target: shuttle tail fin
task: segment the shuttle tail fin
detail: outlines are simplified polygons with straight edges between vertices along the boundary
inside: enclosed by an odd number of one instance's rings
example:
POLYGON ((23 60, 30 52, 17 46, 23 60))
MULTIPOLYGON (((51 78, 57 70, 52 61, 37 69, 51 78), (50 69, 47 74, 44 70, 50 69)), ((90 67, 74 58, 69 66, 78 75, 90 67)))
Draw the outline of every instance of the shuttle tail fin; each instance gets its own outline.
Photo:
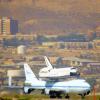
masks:
POLYGON ((45 62, 47 66, 49 69, 53 69, 53 67, 50 62, 46 56, 44 56, 45 62))
POLYGON ((35 82, 33 81, 38 81, 37 77, 35 75, 30 67, 27 63, 24 63, 24 69, 25 73, 26 81, 30 81, 35 82))

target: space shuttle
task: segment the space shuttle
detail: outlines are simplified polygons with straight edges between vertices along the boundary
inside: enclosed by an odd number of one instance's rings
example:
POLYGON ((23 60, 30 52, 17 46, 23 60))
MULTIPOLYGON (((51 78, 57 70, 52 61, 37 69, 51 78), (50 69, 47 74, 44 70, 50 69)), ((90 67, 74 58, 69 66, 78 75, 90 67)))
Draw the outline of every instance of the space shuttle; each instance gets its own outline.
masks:
POLYGON ((68 67, 62 68, 64 67, 60 68, 57 68, 53 67, 49 60, 46 56, 44 56, 45 62, 47 67, 45 67, 41 69, 40 69, 39 73, 39 77, 42 78, 61 78, 62 77, 63 78, 69 76, 74 76, 79 75, 79 73, 77 69, 77 68, 72 67, 68 67))

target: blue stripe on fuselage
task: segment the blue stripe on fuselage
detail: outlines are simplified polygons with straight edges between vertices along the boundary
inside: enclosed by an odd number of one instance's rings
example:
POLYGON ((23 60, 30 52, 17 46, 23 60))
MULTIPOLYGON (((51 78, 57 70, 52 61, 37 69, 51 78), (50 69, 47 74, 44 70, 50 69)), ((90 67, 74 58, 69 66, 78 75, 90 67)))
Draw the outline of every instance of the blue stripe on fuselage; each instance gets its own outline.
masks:
POLYGON ((91 87, 87 87, 77 86, 54 86, 50 85, 52 86, 49 85, 47 86, 28 86, 31 87, 56 87, 69 88, 89 88, 91 87))

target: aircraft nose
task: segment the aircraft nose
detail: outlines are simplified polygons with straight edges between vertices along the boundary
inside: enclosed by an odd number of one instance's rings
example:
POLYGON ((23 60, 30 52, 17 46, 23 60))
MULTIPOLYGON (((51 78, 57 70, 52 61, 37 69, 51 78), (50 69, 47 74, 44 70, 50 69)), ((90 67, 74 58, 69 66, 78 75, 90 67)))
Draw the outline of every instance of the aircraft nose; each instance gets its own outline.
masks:
POLYGON ((88 87, 86 91, 87 91, 86 94, 88 95, 90 93, 91 89, 91 85, 87 82, 86 83, 87 87, 88 87))
POLYGON ((94 79, 87 79, 87 82, 90 86, 91 91, 96 83, 96 80, 94 79))
POLYGON ((90 90, 91 88, 91 86, 88 82, 87 85, 90 90))

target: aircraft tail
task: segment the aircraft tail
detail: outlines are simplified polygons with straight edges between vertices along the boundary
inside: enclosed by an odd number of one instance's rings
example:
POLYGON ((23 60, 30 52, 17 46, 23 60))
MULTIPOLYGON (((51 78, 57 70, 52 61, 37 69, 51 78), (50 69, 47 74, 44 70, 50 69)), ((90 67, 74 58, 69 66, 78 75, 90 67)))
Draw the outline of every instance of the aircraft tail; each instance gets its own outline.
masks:
POLYGON ((49 69, 53 69, 53 67, 50 62, 46 56, 44 56, 45 62, 47 66, 49 69))
POLYGON ((26 81, 30 81, 35 82, 33 81, 38 81, 37 77, 35 75, 30 67, 27 63, 24 63, 24 69, 25 73, 26 81))

